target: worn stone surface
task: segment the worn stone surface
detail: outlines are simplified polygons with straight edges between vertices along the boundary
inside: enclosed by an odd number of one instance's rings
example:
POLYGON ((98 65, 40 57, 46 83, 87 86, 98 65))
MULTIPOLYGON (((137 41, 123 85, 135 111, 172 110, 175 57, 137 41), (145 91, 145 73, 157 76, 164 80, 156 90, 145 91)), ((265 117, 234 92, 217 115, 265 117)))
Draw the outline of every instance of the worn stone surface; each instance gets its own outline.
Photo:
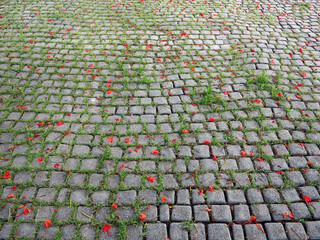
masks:
POLYGON ((320 161, 320 72, 319 1, 269 1, 230 1, 226 0, 190 1, 127 1, 80 0, 76 1, 16 1, 2 0, 0 15, 0 235, 0 239, 189 239, 319 239, 320 161), (46 220, 52 221, 47 229, 43 224, 46 220))

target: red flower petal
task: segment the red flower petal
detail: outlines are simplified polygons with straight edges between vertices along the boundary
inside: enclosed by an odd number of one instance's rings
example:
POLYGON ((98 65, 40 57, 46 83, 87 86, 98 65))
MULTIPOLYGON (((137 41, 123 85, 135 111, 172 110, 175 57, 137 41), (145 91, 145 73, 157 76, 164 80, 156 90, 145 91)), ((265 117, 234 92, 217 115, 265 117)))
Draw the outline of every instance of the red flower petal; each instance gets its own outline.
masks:
POLYGON ((215 120, 215 118, 211 117, 210 116, 209 122, 214 122, 215 120))
POLYGON ((154 177, 152 176, 148 176, 148 181, 150 182, 154 182, 154 177))
POLYGON ((305 202, 308 203, 312 200, 311 199, 308 195, 305 195, 302 197, 305 202))
POLYGON ((47 219, 46 221, 45 219, 44 225, 47 229, 50 225, 51 223, 51 220, 47 219))
POLYGON ((146 215, 143 213, 141 213, 139 218, 143 221, 146 219, 146 215))
POLYGON ((152 151, 152 154, 158 154, 160 152, 156 149, 152 151))
POLYGON ((109 231, 111 227, 109 224, 104 224, 102 230, 102 231, 107 232, 111 237, 111 233, 110 235, 109 231))

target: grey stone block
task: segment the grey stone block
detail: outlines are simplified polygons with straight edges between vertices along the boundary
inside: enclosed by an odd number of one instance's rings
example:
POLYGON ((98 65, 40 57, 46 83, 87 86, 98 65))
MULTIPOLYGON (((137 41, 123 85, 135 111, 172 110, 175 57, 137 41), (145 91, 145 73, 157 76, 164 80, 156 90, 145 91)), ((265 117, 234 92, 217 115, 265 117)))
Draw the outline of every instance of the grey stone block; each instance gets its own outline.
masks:
POLYGON ((231 213, 230 206, 226 205, 211 205, 211 218, 213 222, 216 222, 229 223, 232 221, 232 217, 231 213))
POLYGON ((234 217, 234 221, 237 222, 245 222, 250 221, 250 214, 249 207, 246 205, 235 205, 233 209, 234 217))
POLYGON ((170 226, 170 238, 171 240, 175 240, 188 239, 188 232, 182 223, 171 223, 170 226))
POLYGON ((286 240, 287 238, 284 227, 283 226, 281 223, 267 223, 264 225, 268 238, 268 239, 273 240, 286 240))
POLYGON ((235 204, 246 203, 246 199, 244 193, 244 191, 242 190, 227 190, 227 193, 226 193, 228 204, 234 205, 235 204))
POLYGON ((128 190, 126 191, 119 191, 116 195, 116 202, 119 202, 121 204, 132 204, 134 202, 137 195, 136 191, 134 190, 128 190))
POLYGON ((267 240, 267 238, 263 227, 260 223, 259 225, 259 229, 256 224, 248 224, 244 226, 246 234, 246 239, 253 240, 267 240))
POLYGON ((149 240, 160 240, 167 239, 168 234, 167 233, 167 229, 166 224, 160 223, 157 223, 153 224, 148 224, 146 230, 147 234, 146 235, 146 239, 149 240))
POLYGON ((308 234, 310 239, 320 239, 320 221, 310 221, 305 223, 306 229, 307 234, 308 234))
POLYGON ((127 235, 126 240, 141 240, 142 238, 142 226, 136 225, 128 225, 126 231, 127 229, 127 235))
POLYGON ((271 221, 271 216, 269 212, 269 210, 266 204, 255 204, 257 205, 252 205, 250 206, 252 214, 252 215, 256 217, 256 221, 259 222, 266 222, 271 221))
POLYGON ((209 224, 208 227, 208 238, 214 240, 223 240, 221 239, 227 240, 231 240, 231 236, 227 225, 225 224, 209 224))
POLYGON ((311 218, 311 215, 308 209, 308 208, 305 203, 301 203, 302 202, 298 203, 292 203, 290 206, 290 208, 295 219, 306 219, 311 218))
POLYGON ((307 240, 308 238, 304 228, 302 224, 300 223, 286 223, 285 225, 285 229, 287 232, 288 238, 291 240, 307 240))
POLYGON ((190 206, 181 206, 177 205, 172 208, 171 219, 173 221, 186 221, 192 218, 192 210, 190 206))

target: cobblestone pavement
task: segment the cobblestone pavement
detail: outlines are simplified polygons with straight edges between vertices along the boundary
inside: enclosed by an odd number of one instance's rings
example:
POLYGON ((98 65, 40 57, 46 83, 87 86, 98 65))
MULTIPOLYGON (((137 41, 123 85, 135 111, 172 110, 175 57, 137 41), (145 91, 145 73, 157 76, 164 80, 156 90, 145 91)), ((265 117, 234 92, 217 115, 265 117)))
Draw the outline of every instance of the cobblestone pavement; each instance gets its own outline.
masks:
POLYGON ((158 0, 122 1, 100 0, 11 1, 5 0, 0 3, 0 176, 0 239, 135 239, 156 240, 293 239, 320 239, 320 145, 320 54, 319 23, 320 5, 318 1, 268 0, 261 1, 239 0, 158 0))

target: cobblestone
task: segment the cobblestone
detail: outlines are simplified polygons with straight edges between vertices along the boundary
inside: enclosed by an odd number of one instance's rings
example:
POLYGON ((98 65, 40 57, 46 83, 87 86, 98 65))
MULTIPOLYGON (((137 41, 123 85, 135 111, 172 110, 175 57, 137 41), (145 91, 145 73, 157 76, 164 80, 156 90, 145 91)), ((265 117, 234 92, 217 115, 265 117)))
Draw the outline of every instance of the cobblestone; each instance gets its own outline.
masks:
POLYGON ((16 1, 2 0, 0 18, 0 196, 0 239, 147 239, 319 239, 320 161, 319 46, 319 1, 225 1, 154 1, 144 0, 132 2, 126 0, 114 2, 81 0, 77 1, 16 1))

